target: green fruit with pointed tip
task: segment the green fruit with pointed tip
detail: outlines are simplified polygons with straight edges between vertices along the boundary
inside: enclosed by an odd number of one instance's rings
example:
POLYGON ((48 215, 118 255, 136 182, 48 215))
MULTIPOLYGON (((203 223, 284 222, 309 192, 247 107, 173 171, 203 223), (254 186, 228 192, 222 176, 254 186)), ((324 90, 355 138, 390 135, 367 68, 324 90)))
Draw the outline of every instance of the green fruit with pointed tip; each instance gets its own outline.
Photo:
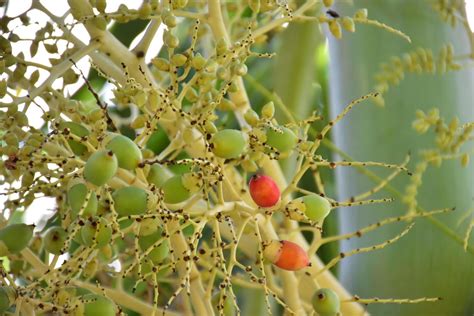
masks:
POLYGON ((182 177, 177 175, 172 177, 165 182, 162 187, 164 194, 164 202, 173 204, 182 202, 188 199, 191 195, 190 191, 183 185, 182 177))
POLYGON ((316 194, 310 194, 305 196, 298 198, 290 202, 287 207, 290 213, 290 217, 295 220, 304 220, 304 217, 299 213, 302 212, 306 217, 312 221, 316 222, 320 222, 325 219, 330 212, 331 208, 331 204, 327 199, 316 194), (293 210, 299 210, 297 212, 293 210))
POLYGON ((6 311, 13 305, 15 301, 17 296, 16 292, 14 288, 10 286, 1 286, 0 289, 0 312, 3 312, 2 313, 6 311))
MULTIPOLYGON (((72 216, 74 219, 78 215, 81 208, 85 202, 86 199, 89 194, 88 190, 85 184, 79 183, 74 185, 68 190, 67 195, 67 200, 72 212, 72 216)), ((85 208, 82 214, 84 218, 85 217, 93 216, 96 214, 98 206, 98 201, 96 193, 92 192, 85 208)))
POLYGON ((13 253, 18 253, 22 250, 27 247, 33 235, 34 225, 18 224, 12 224, 0 229, 0 256, 4 256, 13 253))
POLYGON ((298 139, 292 130, 285 127, 280 126, 279 129, 283 132, 281 133, 276 131, 272 129, 268 129, 266 133, 267 141, 266 139, 266 144, 276 149, 278 152, 283 153, 290 151, 294 149, 298 141, 298 139))
POLYGON ((103 149, 97 151, 90 156, 85 165, 83 174, 85 179, 89 182, 94 184, 98 186, 101 186, 108 182, 115 174, 118 168, 118 163, 117 159, 115 155, 112 151, 103 149))
POLYGON ((340 311, 340 300, 337 294, 332 289, 326 288, 322 288, 315 292, 312 302, 314 310, 321 316, 337 316, 340 311))
POLYGON ((94 217, 87 222, 85 226, 81 228, 81 234, 82 240, 85 246, 90 246, 94 245, 94 238, 95 240, 95 248, 101 248, 110 242, 112 234, 112 229, 110 223, 104 218, 94 217))
MULTIPOLYGON (((169 245, 168 240, 164 239, 160 245, 156 247, 148 254, 148 258, 155 263, 161 263, 169 254, 169 245)), ((144 252, 159 240, 163 238, 161 229, 158 229, 155 233, 145 236, 139 236, 139 244, 142 251, 144 252)))
MULTIPOLYGON (((83 137, 87 136, 91 133, 90 132, 87 128, 80 124, 74 122, 68 121, 70 122, 63 122, 59 123, 59 129, 63 130, 66 128, 68 128, 72 134, 77 136, 79 137, 83 137)), ((74 154, 79 156, 83 154, 87 151, 87 147, 79 142, 74 140, 68 140, 68 143, 72 150, 74 154)))
POLYGON ((153 164, 150 168, 150 170, 147 179, 149 183, 153 184, 158 188, 162 186, 173 174, 169 171, 164 166, 157 164, 153 164))
POLYGON ((320 221, 324 220, 329 213, 331 209, 331 204, 327 199, 316 194, 310 194, 302 197, 303 202, 306 208, 305 213, 307 217, 313 221, 320 221))
POLYGON ((222 158, 229 159, 233 159, 237 158, 243 154, 246 148, 247 142, 243 132, 239 130, 229 129, 224 129, 214 134, 211 140, 212 148, 213 153, 217 156, 222 158))
POLYGON ((110 150, 116 155, 119 167, 129 170, 134 170, 143 159, 142 153, 139 147, 129 138, 123 135, 116 135, 105 147, 110 150))
POLYGON ((48 229, 42 240, 44 249, 53 254, 57 255, 61 254, 67 237, 67 233, 61 226, 55 226, 48 229))
POLYGON ((148 196, 146 191, 140 188, 132 186, 124 187, 116 190, 112 195, 114 202, 114 207, 119 216, 137 215, 142 214, 146 211, 147 207, 147 198, 148 196))
POLYGON ((107 298, 103 296, 95 294, 88 294, 83 297, 83 301, 88 301, 84 305, 84 316, 116 316, 117 308, 114 302, 107 298))

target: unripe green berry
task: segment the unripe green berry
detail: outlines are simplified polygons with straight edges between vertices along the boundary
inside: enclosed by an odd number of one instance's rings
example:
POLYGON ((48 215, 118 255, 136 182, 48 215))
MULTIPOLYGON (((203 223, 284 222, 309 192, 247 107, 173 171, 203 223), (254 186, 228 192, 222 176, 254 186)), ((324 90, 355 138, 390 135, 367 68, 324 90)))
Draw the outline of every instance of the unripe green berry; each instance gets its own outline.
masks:
POLYGON ((6 312, 14 303, 16 299, 17 295, 17 294, 14 288, 10 286, 1 286, 0 289, 0 312, 6 312))
POLYGON ((104 247, 108 242, 109 244, 112 234, 112 229, 109 222, 104 218, 95 217, 91 218, 81 230, 81 235, 84 245, 91 247, 94 243, 96 248, 100 248, 104 247), (95 238, 95 243, 93 242, 95 238))
POLYGON ((321 316, 337 316, 340 311, 340 300, 336 292, 331 289, 327 288, 322 288, 315 292, 312 302, 314 310, 321 316))
POLYGON ((169 63, 166 59, 157 57, 151 60, 152 64, 158 69, 162 71, 169 71, 170 67, 169 63))
POLYGON ((281 126, 278 128, 283 132, 278 132, 272 129, 268 129, 266 133, 267 141, 266 139, 266 144, 274 148, 280 152, 280 153, 284 153, 290 151, 294 149, 298 141, 298 139, 291 129, 281 126))
POLYGON ((170 28, 172 28, 176 26, 177 24, 177 20, 175 16, 169 13, 163 17, 163 23, 170 28))
POLYGON ((61 254, 67 238, 67 233, 61 226, 55 226, 48 229, 42 240, 44 249, 53 254, 57 255, 61 254))
POLYGON ((247 142, 243 132, 239 130, 228 129, 224 129, 214 134, 211 140, 212 146, 212 150, 215 155, 222 158, 228 159, 232 159, 237 158, 243 154, 246 148, 247 142))
POLYGON ((105 147, 110 150, 114 153, 117 158, 119 168, 120 167, 128 170, 132 170, 136 168, 143 158, 142 153, 139 147, 129 138, 123 135, 116 135, 105 147))
POLYGON ((145 218, 140 222, 139 227, 139 235, 142 236, 146 236, 154 233, 158 230, 160 223, 160 219, 156 218, 145 218))
POLYGON ((98 186, 101 186, 108 182, 115 174, 117 170, 118 166, 118 162, 116 156, 112 151, 108 150, 98 150, 90 156, 86 163, 84 167, 84 177, 87 181, 92 183, 98 186))
POLYGON ((157 188, 161 187, 166 181, 167 180, 172 177, 172 173, 169 170, 162 166, 158 164, 153 164, 150 168, 150 170, 147 178, 148 182, 154 184, 157 188))
POLYGON ((170 142, 166 133, 163 129, 162 130, 161 128, 151 134, 146 144, 146 148, 151 149, 155 154, 159 154, 169 143, 170 142))
MULTIPOLYGON (((74 218, 78 215, 80 210, 84 203, 89 193, 85 184, 81 183, 77 183, 70 188, 67 193, 67 200, 72 212, 72 218, 74 218)), ((89 200, 82 214, 84 218, 85 217, 92 216, 96 214, 98 206, 98 202, 96 192, 91 192, 89 200)))
POLYGON ((174 65, 178 67, 183 66, 187 61, 187 57, 185 55, 181 54, 176 54, 172 56, 171 61, 173 64, 174 65))
POLYGON ((303 218, 299 212, 303 213, 306 217, 312 221, 316 222, 320 222, 326 218, 329 213, 331 209, 331 204, 327 199, 316 194, 311 194, 298 198, 290 202, 287 207, 291 218, 297 220, 303 220, 303 218), (297 210, 298 212, 294 211, 297 210))
POLYGON ((116 211, 120 217, 131 215, 137 215, 142 214, 146 211, 147 207, 147 200, 148 196, 145 190, 132 186, 124 187, 116 190, 112 195, 114 202, 114 207, 116 211))
POLYGON ((164 202, 173 204, 180 203, 188 199, 191 194, 189 190, 183 185, 182 176, 177 175, 170 178, 163 184, 162 189, 164 193, 164 202))
MULTIPOLYGON (((67 128, 72 134, 77 136, 79 137, 83 137, 87 136, 91 133, 90 132, 87 128, 80 124, 70 121, 68 122, 63 122, 59 123, 59 130, 63 130, 67 128)), ((87 147, 79 142, 74 140, 68 140, 68 143, 72 150, 74 154, 79 155, 79 156, 83 154, 87 151, 87 147)))
POLYGON ((83 297, 83 301, 88 301, 84 305, 84 316, 115 316, 117 311, 116 305, 109 299, 103 296, 95 294, 88 294, 83 297))
MULTIPOLYGON (((156 247, 148 254, 148 258, 155 263, 161 263, 169 254, 169 245, 168 240, 164 239, 160 245, 156 247)), ((145 236, 139 236, 139 244, 142 251, 146 251, 150 247, 159 240, 163 238, 161 229, 158 229, 155 233, 145 236)))
POLYGON ((192 62, 192 66, 197 70, 202 70, 206 64, 206 59, 199 53, 198 53, 193 57, 192 62))
POLYGON ((22 223, 20 224, 12 224, 7 226, 0 229, 0 256, 4 256, 11 253, 18 253, 22 250, 27 247, 33 235, 34 225, 27 225, 22 223))

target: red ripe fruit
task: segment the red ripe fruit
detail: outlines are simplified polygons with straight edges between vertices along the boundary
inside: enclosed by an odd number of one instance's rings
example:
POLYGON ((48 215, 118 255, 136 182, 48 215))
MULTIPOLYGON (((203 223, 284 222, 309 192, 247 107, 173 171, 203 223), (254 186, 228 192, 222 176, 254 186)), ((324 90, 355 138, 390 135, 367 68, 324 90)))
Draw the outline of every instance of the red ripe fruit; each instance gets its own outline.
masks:
POLYGON ((255 175, 251 177, 249 184, 249 188, 250 194, 253 200, 258 206, 263 207, 271 207, 275 205, 279 201, 280 197, 280 191, 277 185, 272 178, 264 175, 255 175))
POLYGON ((307 253, 297 244, 289 241, 283 240, 284 241, 273 240, 266 246, 264 250, 264 254, 265 258, 274 264, 278 267, 285 270, 291 271, 295 271, 299 270, 308 266, 310 262, 307 253))

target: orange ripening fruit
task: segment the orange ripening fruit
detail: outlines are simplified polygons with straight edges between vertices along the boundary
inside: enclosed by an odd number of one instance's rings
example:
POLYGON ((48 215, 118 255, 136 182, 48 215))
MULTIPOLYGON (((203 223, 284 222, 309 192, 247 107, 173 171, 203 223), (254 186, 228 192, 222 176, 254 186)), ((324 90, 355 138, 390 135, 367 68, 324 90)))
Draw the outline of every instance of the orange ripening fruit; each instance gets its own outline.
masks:
POLYGON ((258 206, 263 207, 271 207, 278 203, 280 196, 280 191, 277 185, 272 178, 264 175, 255 175, 251 177, 249 184, 249 188, 250 194, 253 200, 258 206))
POLYGON ((310 261, 308 255, 298 244, 288 241, 284 240, 280 241, 276 240, 272 240, 264 249, 264 257, 278 267, 285 270, 292 271, 296 271, 304 268, 310 265, 310 261))

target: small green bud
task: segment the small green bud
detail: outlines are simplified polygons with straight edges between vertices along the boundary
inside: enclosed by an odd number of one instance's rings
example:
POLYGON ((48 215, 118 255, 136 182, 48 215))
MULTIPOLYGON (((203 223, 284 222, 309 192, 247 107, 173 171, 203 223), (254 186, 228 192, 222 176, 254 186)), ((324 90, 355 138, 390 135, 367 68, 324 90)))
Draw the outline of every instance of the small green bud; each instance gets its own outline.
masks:
POLYGON ((249 125, 253 127, 254 127, 258 124, 259 120, 260 119, 258 115, 253 109, 248 109, 244 115, 244 118, 249 125))
POLYGON ((233 69, 234 74, 236 74, 238 76, 243 76, 247 74, 248 70, 247 66, 244 64, 238 63, 240 64, 235 65, 233 69))
POLYGON ((269 102, 263 106, 261 112, 263 118, 268 119, 272 119, 275 113, 275 109, 274 104, 273 102, 269 102))
POLYGON ((171 28, 175 27, 177 24, 177 19, 173 14, 167 13, 169 14, 164 15, 163 20, 164 24, 171 28))
POLYGON ((367 19, 368 15, 368 10, 366 8, 362 8, 362 9, 357 10, 354 15, 354 18, 363 20, 367 19))
POLYGON ((228 49, 226 41, 224 38, 219 38, 216 44, 216 52, 218 56, 226 53, 228 49))
POLYGON ((206 64, 206 59, 200 54, 198 53, 193 57, 192 62, 192 66, 197 70, 202 70, 206 64))
POLYGON ((349 32, 355 32, 355 25, 353 19, 351 17, 347 17, 347 16, 342 18, 342 25, 345 30, 349 32))
POLYGON ((174 65, 178 67, 183 66, 187 61, 187 57, 185 55, 181 54, 176 54, 172 56, 171 61, 173 64, 174 65))
POLYGON ((330 20, 328 23, 330 32, 331 32, 334 37, 338 39, 342 38, 342 33, 341 26, 337 20, 330 20))
POLYGON ((169 63, 166 59, 156 57, 158 58, 153 58, 151 61, 154 66, 158 69, 162 71, 169 71, 170 67, 169 63))
POLYGON ((163 40, 166 46, 170 48, 175 48, 179 46, 179 39, 175 36, 169 31, 165 31, 163 36, 163 40))

